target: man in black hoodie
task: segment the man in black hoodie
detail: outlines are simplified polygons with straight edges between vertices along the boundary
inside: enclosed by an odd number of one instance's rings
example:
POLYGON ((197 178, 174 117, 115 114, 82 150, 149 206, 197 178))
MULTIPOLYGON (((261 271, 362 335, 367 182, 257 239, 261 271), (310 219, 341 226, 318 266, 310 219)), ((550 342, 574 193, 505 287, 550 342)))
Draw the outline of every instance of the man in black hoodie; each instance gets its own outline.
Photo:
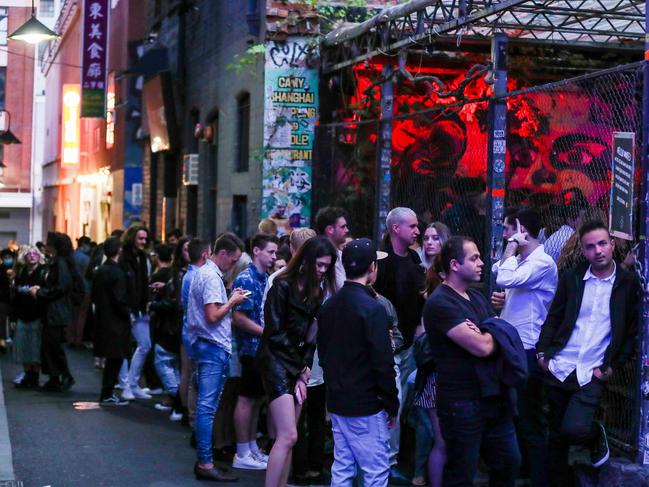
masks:
POLYGON ((335 445, 332 472, 332 485, 349 485, 356 474, 356 464, 362 470, 365 485, 378 486, 387 486, 390 469, 388 428, 393 427, 399 407, 387 314, 384 307, 374 297, 367 285, 376 275, 378 257, 386 257, 385 253, 378 253, 375 245, 369 239, 358 239, 349 243, 341 253, 347 279, 341 290, 324 304, 318 316, 319 329, 317 343, 327 391, 327 407, 331 415, 335 445))

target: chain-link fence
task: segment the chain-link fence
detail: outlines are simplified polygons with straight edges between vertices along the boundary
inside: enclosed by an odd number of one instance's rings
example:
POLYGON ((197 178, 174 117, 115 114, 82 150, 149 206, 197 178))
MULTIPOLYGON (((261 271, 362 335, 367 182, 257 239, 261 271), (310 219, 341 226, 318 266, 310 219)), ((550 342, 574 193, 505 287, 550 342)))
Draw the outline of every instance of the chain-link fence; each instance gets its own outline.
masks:
POLYGON ((350 215, 350 228, 354 236, 371 236, 373 232, 376 190, 376 161, 378 122, 362 124, 355 123, 324 125, 318 127, 315 148, 319 163, 314 166, 314 207, 319 208, 329 205, 338 206, 346 209, 350 215))
MULTIPOLYGON (((505 207, 530 206, 540 211, 544 226, 542 238, 561 271, 583 260, 574 229, 582 220, 598 218, 608 222, 613 132, 634 132, 636 139, 636 161, 640 161, 642 78, 641 66, 636 64, 510 93, 507 97, 507 141, 505 207)), ((487 218, 488 104, 485 100, 489 87, 479 79, 465 90, 466 103, 458 103, 455 98, 443 99, 426 87, 402 82, 395 87, 394 117, 392 130, 392 163, 391 206, 406 206, 414 209, 423 224, 439 221, 445 222, 453 234, 473 236, 485 256, 490 249, 484 249, 487 218)), ((318 130, 318 162, 315 167, 315 199, 317 207, 332 204, 344 207, 350 212, 354 236, 371 236, 377 207, 375 199, 378 122, 321 125, 318 130)), ((637 446, 638 379, 636 362, 632 361, 616 373, 603 401, 602 415, 615 446, 630 454, 637 446)), ((618 240, 616 257, 622 266, 631 247, 628 242, 618 240)), ((441 78, 448 88, 457 85, 461 74, 447 71, 441 78)), ((636 164, 635 183, 639 185, 640 170, 636 164)), ((637 190, 634 205, 637 217, 637 190)))
MULTIPOLYGON (((506 181, 506 207, 525 205, 537 208, 543 217, 546 251, 555 258, 561 271, 583 260, 577 236, 571 230, 582 221, 593 219, 608 220, 610 202, 613 132, 635 132, 636 161, 640 161, 642 124, 642 68, 634 65, 518 92, 507 97, 508 125, 506 181)), ((638 389, 637 361, 633 360, 616 372, 602 402, 601 415, 614 445, 627 454, 632 454, 637 446, 638 389)), ((632 247, 628 242, 616 238, 618 263, 623 266, 632 247)), ((640 181, 640 171, 637 163, 635 177, 636 189, 640 181)), ((636 216, 638 209, 637 190, 634 204, 636 216)))

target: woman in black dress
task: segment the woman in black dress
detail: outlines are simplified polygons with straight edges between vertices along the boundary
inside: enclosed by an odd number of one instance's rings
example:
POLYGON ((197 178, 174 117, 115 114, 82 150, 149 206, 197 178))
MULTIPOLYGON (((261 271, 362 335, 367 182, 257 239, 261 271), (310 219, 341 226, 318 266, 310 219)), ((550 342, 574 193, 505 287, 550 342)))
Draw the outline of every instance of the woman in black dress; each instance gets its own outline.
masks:
POLYGON ((295 255, 282 273, 277 276, 269 292, 264 311, 265 326, 257 359, 265 391, 268 397, 270 411, 276 431, 276 440, 270 453, 266 475, 266 487, 278 487, 286 485, 290 463, 292 448, 297 439, 297 422, 299 418, 302 404, 306 398, 306 386, 308 382, 315 349, 317 330, 315 318, 327 292, 333 292, 335 280, 334 266, 336 259, 336 250, 329 240, 323 237, 316 237, 307 241, 295 255))

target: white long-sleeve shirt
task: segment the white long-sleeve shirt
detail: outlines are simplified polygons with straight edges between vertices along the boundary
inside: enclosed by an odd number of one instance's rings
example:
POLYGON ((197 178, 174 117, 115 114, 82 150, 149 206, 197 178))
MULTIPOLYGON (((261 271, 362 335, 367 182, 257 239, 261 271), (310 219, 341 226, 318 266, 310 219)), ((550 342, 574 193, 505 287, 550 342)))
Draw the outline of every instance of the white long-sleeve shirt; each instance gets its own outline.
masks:
POLYGON ((494 264, 492 270, 496 277, 496 284, 505 289, 506 294, 504 306, 499 316, 516 328, 518 332, 525 349, 534 349, 557 287, 558 277, 557 267, 552 258, 544 252, 544 246, 540 245, 530 255, 523 259, 518 256, 511 256, 503 262, 494 264))
POLYGON ((616 267, 614 262, 614 269, 611 275, 601 279, 593 275, 590 266, 584 276, 585 285, 580 309, 573 332, 564 348, 549 361, 549 370, 556 378, 562 382, 576 369, 577 381, 582 388, 592 380, 593 370, 603 364, 604 356, 611 339, 611 327, 610 304, 611 296, 616 274, 616 267))

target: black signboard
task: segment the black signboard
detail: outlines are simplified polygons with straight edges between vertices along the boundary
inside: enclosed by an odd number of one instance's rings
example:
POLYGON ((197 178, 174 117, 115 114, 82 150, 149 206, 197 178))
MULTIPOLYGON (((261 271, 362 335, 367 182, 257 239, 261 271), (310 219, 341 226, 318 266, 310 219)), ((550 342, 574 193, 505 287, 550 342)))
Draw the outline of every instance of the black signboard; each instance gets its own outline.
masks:
POLYGON ((613 141, 612 176, 611 184, 609 228, 613 236, 628 240, 633 240, 633 220, 634 166, 635 132, 613 132, 613 141))

